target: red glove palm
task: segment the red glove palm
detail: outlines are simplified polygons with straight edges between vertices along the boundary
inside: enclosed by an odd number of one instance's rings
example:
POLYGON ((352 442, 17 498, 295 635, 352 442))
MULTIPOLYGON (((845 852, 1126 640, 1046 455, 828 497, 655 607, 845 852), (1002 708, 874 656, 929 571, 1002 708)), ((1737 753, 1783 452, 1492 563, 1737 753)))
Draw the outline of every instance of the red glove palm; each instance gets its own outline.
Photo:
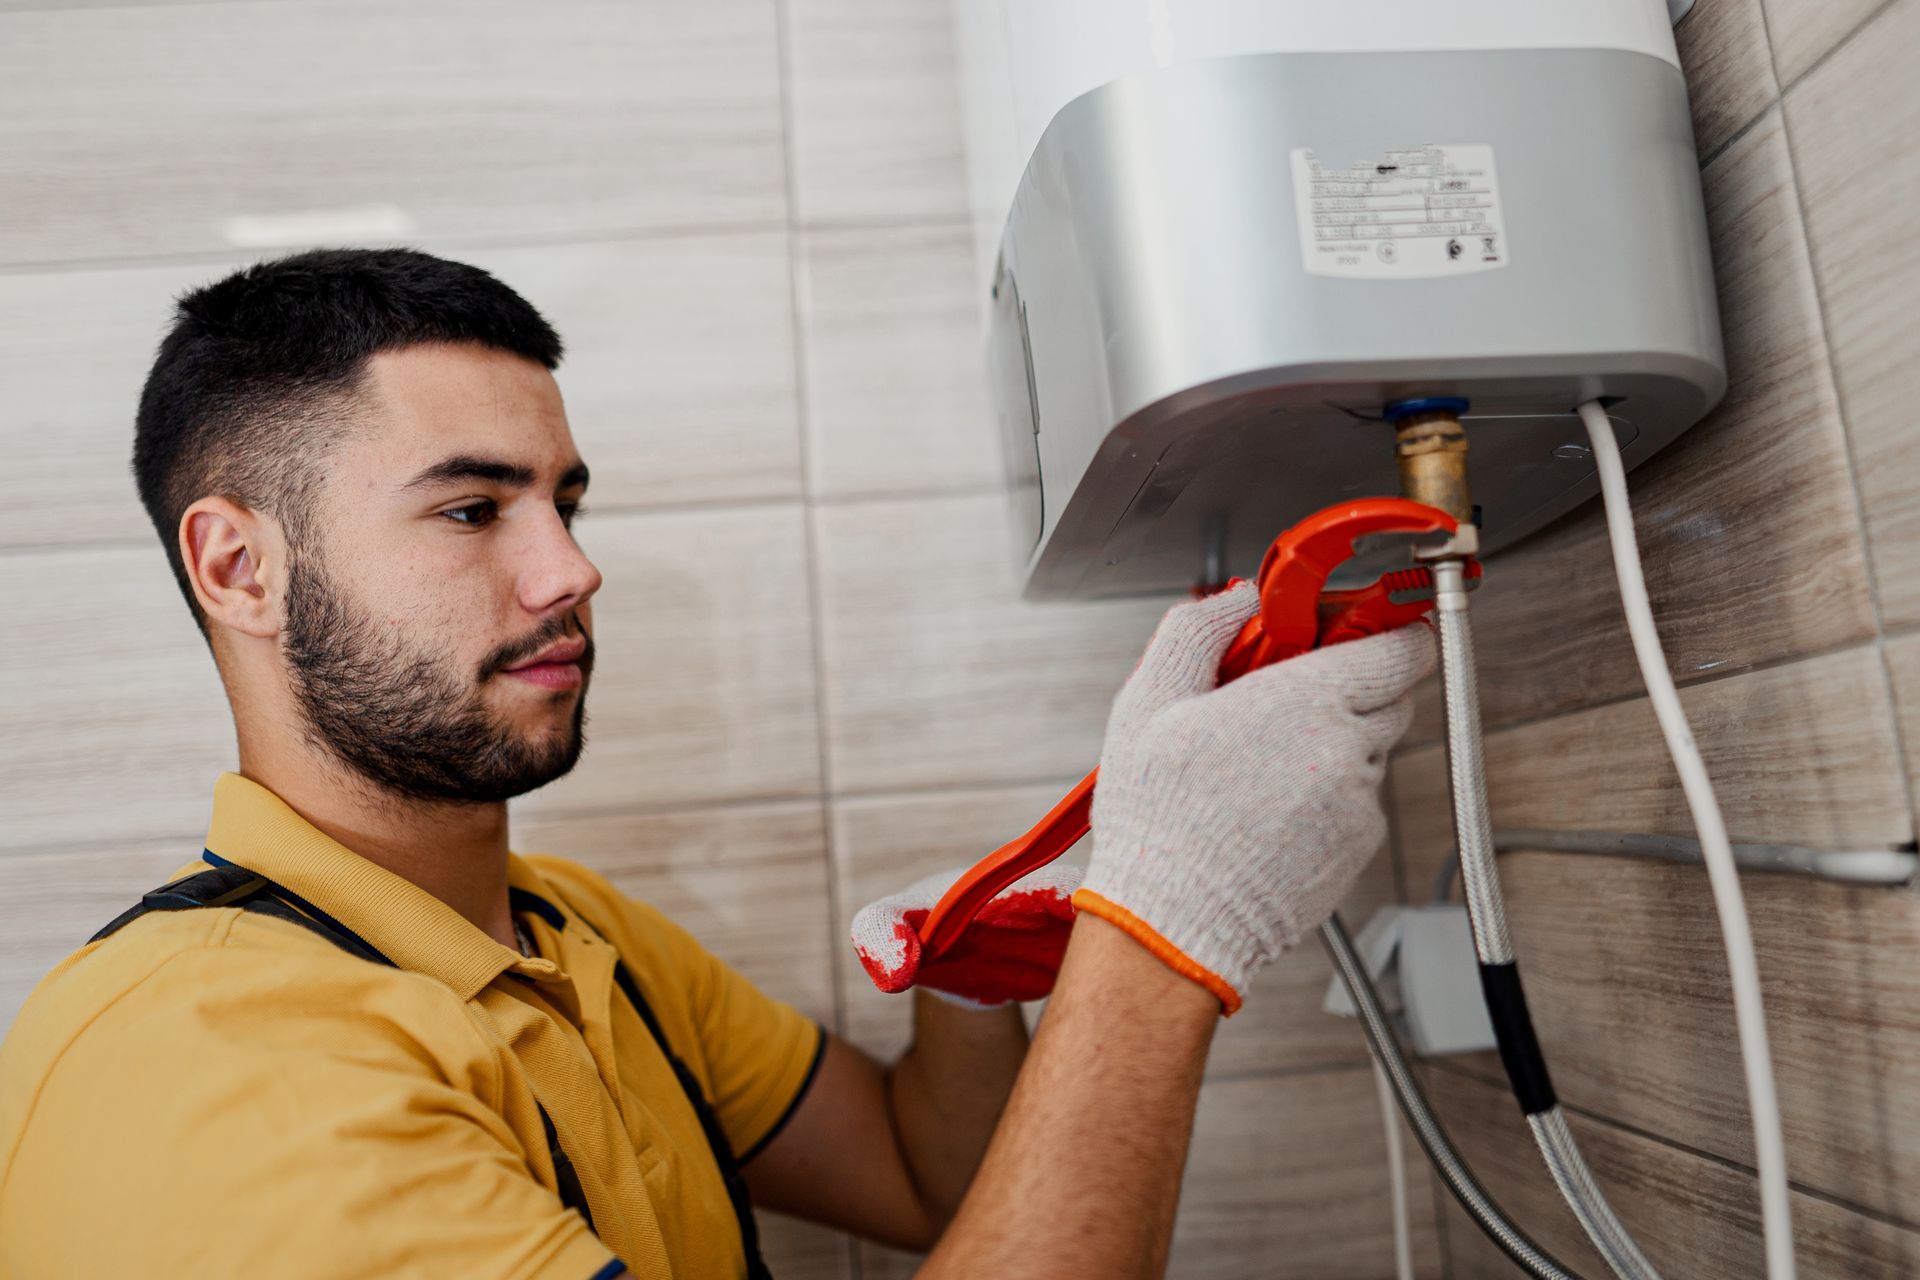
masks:
POLYGON ((1081 868, 1056 862, 1023 878, 983 907, 955 945, 936 960, 925 960, 918 932, 935 904, 966 868, 958 868, 927 877, 903 891, 868 904, 855 916, 851 932, 857 955, 879 990, 896 993, 917 985, 963 1004, 979 1007, 1043 998, 1052 990, 1076 914, 1069 900, 1082 879, 1081 868))

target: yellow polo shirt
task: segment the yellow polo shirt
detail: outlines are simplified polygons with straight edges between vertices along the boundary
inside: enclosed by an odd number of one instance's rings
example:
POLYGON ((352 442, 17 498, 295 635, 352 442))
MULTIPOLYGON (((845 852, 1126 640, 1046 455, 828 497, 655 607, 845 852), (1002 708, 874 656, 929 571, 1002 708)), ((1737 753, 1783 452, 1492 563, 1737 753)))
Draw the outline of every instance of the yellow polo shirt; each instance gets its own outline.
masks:
POLYGON ((735 1217, 698 1121, 667 1062, 613 980, 616 949, 744 1160, 782 1124, 810 1081, 825 1034, 793 1008, 769 998, 662 916, 578 865, 550 856, 511 856, 508 876, 538 958, 502 946, 430 894, 329 839, 262 786, 231 772, 218 779, 207 850, 280 883, 355 932, 399 967, 363 960, 296 924, 229 907, 150 913, 68 958, 38 985, 0 1049, 0 1276, 227 1275, 594 1277, 628 1266, 638 1277, 740 1276, 745 1268, 735 1217), (538 1106, 544 1104, 582 1184, 599 1236, 561 1203, 538 1106))

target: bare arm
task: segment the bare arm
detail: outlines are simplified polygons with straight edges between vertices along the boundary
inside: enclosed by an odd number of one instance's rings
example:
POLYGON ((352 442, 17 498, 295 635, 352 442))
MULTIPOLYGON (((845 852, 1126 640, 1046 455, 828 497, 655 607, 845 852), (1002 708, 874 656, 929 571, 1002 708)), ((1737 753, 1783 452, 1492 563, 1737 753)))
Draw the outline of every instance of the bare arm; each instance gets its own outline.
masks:
POLYGON ((1204 1063, 1220 1013, 1216 997, 1172 971, 1120 930, 1095 917, 1081 917, 1031 1052, 974 1185, 920 1276, 925 1280, 987 1275, 1012 1279, 1069 1275, 1153 1277, 1163 1275, 1204 1063))
POLYGON ((756 1204, 841 1228, 900 1248, 929 1250, 956 1211, 983 1157, 1027 1051, 1028 1038, 1017 1005, 973 1012, 917 991, 914 996, 915 1040, 908 1052, 890 1069, 844 1041, 831 1037, 813 1084, 782 1132, 743 1170, 756 1204))

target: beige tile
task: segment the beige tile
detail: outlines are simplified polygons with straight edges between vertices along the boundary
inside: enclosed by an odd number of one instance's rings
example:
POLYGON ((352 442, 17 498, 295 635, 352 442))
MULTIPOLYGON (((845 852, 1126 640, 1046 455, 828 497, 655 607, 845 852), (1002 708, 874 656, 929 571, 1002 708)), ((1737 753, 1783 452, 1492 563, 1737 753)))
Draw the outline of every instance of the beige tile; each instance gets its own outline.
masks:
POLYGON ((997 484, 1001 475, 997 430, 986 396, 980 308, 974 296, 969 236, 961 229, 814 230, 803 237, 801 303, 805 353, 810 489, 815 497, 891 491, 980 487, 997 484))
POLYGON ((791 147, 797 214, 808 223, 879 218, 963 219, 966 211, 958 87, 948 9, 940 4, 902 4, 889 0, 792 0, 787 6, 791 147))
POLYGON ((827 873, 822 812, 816 801, 651 813, 552 816, 513 821, 513 845, 519 852, 544 852, 570 858, 606 876, 620 891, 654 906, 771 995, 790 1002, 810 1016, 831 1026, 833 1015, 827 873))
POLYGON ((1905 751, 1905 762, 1910 788, 1920 783, 1920 634, 1909 634, 1885 641, 1885 656, 1893 689, 1895 710, 1905 751))
MULTIPOLYGON (((1731 385, 1717 411, 1628 478, 1648 584, 1672 669, 1686 679, 1838 646, 1871 635, 1874 625, 1845 440, 1830 379, 1783 131, 1775 112, 1742 137, 1705 171, 1731 385)), ((1638 693, 1642 686, 1626 632, 1598 500, 1490 562, 1473 604, 1483 715, 1493 725, 1638 693)), ((1431 736, 1438 719, 1428 714, 1419 729, 1431 736)))
POLYGON ((1687 80, 1693 117, 1696 150, 1704 158, 1772 103, 1778 92, 1761 0, 1697 0, 1690 11, 1673 32, 1687 80))
MULTIPOLYGON (((1382 1123, 1371 1072, 1364 1068, 1210 1083, 1203 1087, 1168 1274, 1214 1280, 1266 1278, 1279 1274, 1359 1280, 1393 1274, 1389 1188, 1382 1123)), ((1424 1171, 1411 1147, 1409 1173, 1413 1251, 1419 1276, 1439 1276, 1438 1249, 1424 1171)))
POLYGON ((749 234, 446 253, 490 270, 532 302, 559 331, 568 349, 557 375, 576 442, 594 471, 589 505, 602 508, 797 497, 800 491, 798 423, 792 342, 791 291, 785 234, 749 234))
POLYGON ((756 1215, 759 1226, 762 1253, 771 1274, 785 1280, 852 1280, 851 1242, 844 1234, 796 1219, 760 1210, 756 1215))
MULTIPOLYGON (((1065 779, 1053 785, 842 799, 833 804, 833 855, 840 915, 835 944, 846 938, 853 914, 867 903, 936 872, 961 869, 1021 833, 1056 803, 1071 783, 1065 779)), ((1325 1015, 1319 1008, 1332 973, 1316 940, 1311 939, 1258 976, 1241 1011, 1221 1025, 1207 1068, 1213 1076, 1365 1062, 1367 1050, 1354 1022, 1325 1015)), ((911 1039, 911 1001, 878 992, 844 945, 837 956, 847 1035, 885 1060, 902 1051, 911 1039)), ((1374 862, 1342 908, 1353 929, 1393 896, 1390 860, 1383 853, 1374 862)), ((1064 857, 1084 865, 1092 850, 1085 841, 1064 857)))
POLYGON ((1782 85, 1791 86, 1821 59, 1860 28, 1879 9, 1887 6, 1887 0, 1764 0, 1776 68, 1782 85))
POLYGON ((1910 139, 1920 132, 1920 93, 1913 88, 1911 51, 1920 43, 1920 4, 1905 0, 1887 9, 1787 96, 1787 114, 1840 387, 1852 440, 1882 609, 1888 624, 1920 623, 1920 477, 1907 439, 1913 404, 1920 393, 1920 366, 1913 358, 1911 300, 1920 285, 1920 260, 1904 249, 1920 230, 1920 157, 1911 146, 1888 146, 1889 139, 1910 139))
MULTIPOLYGON (((1572 1130, 1617 1212, 1663 1274, 1744 1280, 1762 1274, 1757 1201, 1751 1174, 1598 1121, 1572 1115, 1572 1130)), ((1547 1179, 1516 1108, 1504 1088, 1440 1071, 1425 1073, 1437 1113, 1494 1199, 1546 1250, 1585 1276, 1607 1274, 1547 1179)), ((1829 1200, 1795 1191, 1790 1195, 1799 1275, 1850 1280, 1913 1275, 1920 1266, 1920 1234, 1876 1219, 1829 1200)), ((1448 1200, 1445 1236, 1450 1248, 1453 1280, 1512 1277, 1520 1274, 1448 1200)))
MULTIPOLYGON (((1688 687, 1681 694, 1734 841, 1800 843, 1829 848, 1871 848, 1909 839, 1912 835, 1880 664, 1870 645, 1688 687)), ((1691 835, 1691 822, 1649 704, 1639 698, 1494 732, 1485 739, 1486 782, 1495 828, 1639 831, 1691 835)), ((1395 825, 1411 894, 1421 895, 1453 844, 1442 748, 1430 745, 1404 750, 1393 762, 1395 825)))
POLYGON ((4 1034, 32 989, 53 967, 114 918, 137 903, 144 893, 167 882, 175 871, 199 856, 204 829, 168 839, 133 841, 107 849, 0 855, 0 947, 0 1038, 4 1034))
POLYGON ((668 226, 777 221, 785 212, 773 0, 671 0, 641 8, 615 2, 528 6, 495 1, 353 6, 311 2, 14 13, 0 21, 0 189, 9 193, 0 260, 22 262, 229 250, 232 218, 273 219, 272 234, 312 239, 570 236, 668 226), (334 218, 311 232, 287 231, 287 219, 321 212, 334 218), (396 209, 375 220, 341 210, 396 209))
POLYGON ((1028 781, 1036 777, 1077 777, 1095 765, 1112 697, 1131 671, 1168 602, 1034 603, 1020 600, 1004 500, 996 495, 865 502, 821 508, 814 513, 819 538, 821 602, 832 784, 837 792, 1028 781))
POLYGON ((188 266, 0 275, 0 382, 8 391, 0 413, 0 446, 9 464, 0 473, 0 546, 75 545, 94 541, 155 539, 130 473, 134 420, 143 383, 178 294, 225 274, 227 265, 188 266))
MULTIPOLYGON (((1530 1002, 1562 1096, 1579 1105, 1737 1161, 1748 1159, 1749 1132, 1719 929, 1703 870, 1580 855, 1513 854, 1501 858, 1501 876, 1530 1002)), ((1794 1176, 1800 1183, 1911 1219, 1920 1216, 1920 1038, 1920 986, 1895 959, 1920 942, 1920 899, 1910 890, 1839 886, 1794 876, 1751 874, 1742 878, 1759 955, 1794 1176)), ((1876 653, 1866 647, 1688 689, 1686 701, 1735 839, 1871 849, 1910 837, 1903 789, 1876 653)), ((1636 702, 1504 731, 1488 740, 1488 788, 1497 827, 1691 832, 1648 711, 1636 702)), ((1411 887, 1422 893, 1450 839, 1438 749, 1424 748, 1395 765, 1394 790, 1411 887)))
POLYGON ((152 548, 8 553, 0 556, 0 597, 10 602, 0 641, 0 813, 6 814, 0 848, 30 851, 51 845, 110 848, 132 840, 206 831, 214 779, 236 763, 231 716, 215 668, 157 543, 152 548))
POLYGON ((529 817, 645 806, 702 804, 741 798, 795 798, 815 793, 819 783, 813 677, 800 510, 794 505, 589 516, 579 525, 580 541, 606 578, 594 602, 596 665, 588 703, 588 747, 571 775, 516 802, 529 817))

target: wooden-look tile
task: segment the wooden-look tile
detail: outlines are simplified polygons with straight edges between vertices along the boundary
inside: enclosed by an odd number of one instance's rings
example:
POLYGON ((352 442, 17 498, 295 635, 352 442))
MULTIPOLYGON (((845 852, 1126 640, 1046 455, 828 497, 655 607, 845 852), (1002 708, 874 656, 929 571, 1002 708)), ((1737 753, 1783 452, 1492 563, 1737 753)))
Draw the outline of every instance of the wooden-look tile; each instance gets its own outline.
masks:
MULTIPOLYGON (((911 1009, 908 997, 883 995, 874 988, 844 941, 854 913, 869 901, 904 888, 927 875, 968 865, 1024 830, 1055 804, 1071 783, 1065 779, 1051 785, 842 799, 832 805, 833 856, 840 920, 835 935, 846 1032, 852 1039, 883 1059, 890 1059, 910 1042, 911 1009)), ((1210 1075, 1229 1075, 1366 1062, 1366 1048, 1354 1021, 1325 1015, 1320 1007, 1332 973, 1316 938, 1311 938, 1258 976, 1241 1011, 1221 1025, 1208 1065, 1210 1075)), ((1394 898, 1390 858, 1377 856, 1341 910, 1356 931, 1375 909, 1394 898)), ((1092 850, 1085 841, 1065 856, 1084 865, 1092 850)))
POLYGON ((831 1024, 833 1013, 826 852, 821 808, 816 800, 722 808, 629 814, 553 815, 513 821, 513 844, 517 851, 550 853, 576 861, 606 876, 620 891, 656 907, 769 994, 792 1003, 813 1018, 831 1024))
MULTIPOLYGON (((595 471, 594 504, 605 509, 722 500, 797 497, 801 486, 785 235, 750 234, 474 252, 431 244, 429 250, 487 268, 529 299, 559 330, 568 349, 559 378, 575 437, 595 471)), ((0 414, 0 439, 12 464, 0 478, 1 547, 145 539, 153 535, 128 471, 135 410, 158 340, 170 322, 173 298, 245 264, 236 257, 202 265, 0 274, 0 378, 11 394, 0 414)))
POLYGON ((770 0, 669 0, 642 8, 614 2, 534 6, 425 0, 352 8, 309 2, 12 13, 0 21, 0 189, 9 192, 0 261, 26 262, 229 250, 231 219, 327 215, 343 226, 376 225, 386 237, 557 237, 668 226, 778 221, 785 213, 774 3, 770 0), (374 220, 341 211, 383 210, 374 220))
MULTIPOLYGON (((1874 624, 1846 442, 1831 381, 1783 130, 1775 111, 1735 142, 1704 172, 1731 383, 1727 398, 1708 418, 1628 477, 1648 584, 1670 662, 1680 680, 1831 648, 1872 634, 1874 624)), ((1636 693, 1642 687, 1622 615, 1598 499, 1490 562, 1473 605, 1484 717, 1491 725, 1636 693)), ((1418 724, 1421 734, 1432 734, 1436 720, 1429 713, 1418 724)))
POLYGON ((852 1280, 852 1246, 847 1235, 810 1223, 763 1210, 756 1212, 762 1252, 770 1273, 784 1280, 852 1280))
POLYGON ((787 18, 791 146, 796 212, 807 223, 884 218, 961 220, 966 212, 959 98, 949 13, 941 4, 899 4, 889 0, 789 0, 787 18))
MULTIPOLYGON (((1562 1096, 1573 1103, 1731 1159, 1748 1160, 1749 1132, 1719 929, 1704 872, 1698 868, 1578 855, 1512 854, 1501 858, 1501 877, 1531 1004, 1562 1096)), ((1915 1220, 1920 1211, 1920 983, 1898 959, 1920 944, 1920 897, 1910 890, 1836 885, 1793 876, 1753 874, 1742 877, 1761 967, 1794 1177, 1804 1185, 1915 1220)), ((1684 695, 1735 840, 1803 842, 1830 848, 1883 846, 1910 837, 1903 785, 1876 654, 1864 648, 1690 688, 1684 695)), ((1634 702, 1495 733, 1488 743, 1488 786, 1496 827, 1691 832, 1649 710, 1634 702)), ((1422 894, 1448 844, 1445 782, 1436 748, 1422 748, 1396 763, 1393 787, 1412 891, 1422 894)))
POLYGON ((132 841, 97 850, 0 854, 0 1038, 33 988, 55 965, 86 942, 89 937, 199 855, 205 827, 170 839, 132 841))
POLYGON ((1791 86, 1821 59, 1854 34, 1878 9, 1886 7, 1887 0, 1764 0, 1777 74, 1782 85, 1791 86))
MULTIPOLYGON (((1920 229, 1920 157, 1911 146, 1888 146, 1888 139, 1911 139, 1920 129, 1920 94, 1913 91, 1911 51, 1920 41, 1920 3, 1905 0, 1890 7, 1787 95, 1787 113, 1836 368, 1853 445, 1881 605, 1888 625, 1920 623, 1920 470, 1907 443, 1913 403, 1920 394, 1920 366, 1913 357, 1911 301, 1920 284, 1920 259, 1905 249, 1920 229)), ((1809 3, 1809 14, 1826 7, 1809 3)))
POLYGON ((1905 750, 1905 761, 1910 787, 1920 780, 1920 632, 1886 640, 1885 654, 1893 689, 1896 713, 1905 750))
POLYGON ((804 328, 810 493, 817 498, 863 493, 992 486, 1001 478, 997 429, 986 396, 980 308, 974 292, 969 236, 961 229, 811 230, 803 239, 801 309, 804 328))
POLYGON ((0 555, 0 596, 10 603, 0 634, 0 805, 0 848, 30 851, 50 845, 113 848, 132 840, 206 831, 214 779, 236 762, 231 715, 217 673, 157 543, 150 548, 17 552, 0 555))
MULTIPOLYGON (((1371 1073, 1364 1069, 1341 1069, 1297 1075, 1210 1081, 1202 1090, 1167 1274, 1186 1280, 1267 1280, 1279 1276, 1334 1280, 1374 1280, 1394 1273, 1389 1191, 1384 1138, 1371 1073)), ((1415 1274, 1425 1280, 1443 1274, 1426 1169, 1408 1138, 1410 1203, 1415 1274)), ((866 1280, 906 1280, 917 1260, 908 1255, 861 1245, 866 1280)))
POLYGON ((516 803, 528 817, 647 806, 704 804, 746 797, 799 797, 814 794, 819 784, 813 674, 800 509, 795 505, 589 516, 578 526, 581 543, 606 578, 593 603, 596 664, 588 700, 588 746, 575 772, 516 803))
POLYGON ((753 233, 470 252, 448 249, 445 255, 486 268, 527 298, 558 329, 567 347, 558 377, 575 440, 594 471, 589 505, 602 508, 799 496, 799 450, 788 261, 784 234, 753 233))
MULTIPOLYGON (((1880 663, 1872 645, 1686 687, 1681 695, 1734 841, 1799 843, 1829 848, 1886 846, 1912 836, 1880 663)), ((1638 698, 1493 732, 1485 738, 1486 783, 1495 828, 1637 831, 1691 835, 1690 819, 1649 703, 1638 698)), ((1443 749, 1432 744, 1401 750, 1392 766, 1395 825, 1411 894, 1419 897, 1453 845, 1443 749)))
POLYGON ((1673 32, 1688 86, 1697 153, 1704 159, 1775 100, 1778 90, 1761 0, 1698 0, 1673 32))
POLYGON ((832 786, 838 792, 970 784, 1019 783, 1038 777, 1077 777, 1096 764, 1111 700, 1133 667, 1169 601, 1149 599, 1091 603, 1036 603, 1020 600, 1004 500, 996 495, 865 502, 823 507, 813 513, 819 537, 821 604, 832 786))
MULTIPOLYGON (((1277 1274, 1320 1278, 1379 1277, 1393 1274, 1389 1187, 1382 1122, 1371 1071, 1359 1068, 1296 1075, 1210 1082, 1203 1087, 1168 1274, 1185 1278, 1265 1280, 1277 1274)), ((1409 1195, 1416 1275, 1439 1276, 1440 1262, 1427 1181, 1415 1147, 1409 1146, 1409 1195)))
POLYGON ((0 412, 0 444, 9 463, 0 473, 0 547, 74 545, 97 541, 155 539, 155 534, 138 499, 130 471, 134 420, 141 389, 177 295, 226 273, 232 265, 189 266, 0 275, 0 382, 8 391, 0 412))
MULTIPOLYGON (((1657 1268, 1667 1275, 1745 1280, 1762 1274, 1757 1193, 1750 1173, 1603 1122, 1573 1115, 1570 1127, 1612 1204, 1657 1268)), ((1523 1122, 1504 1087, 1430 1069, 1424 1075, 1436 1112, 1488 1192, 1533 1239, 1562 1262, 1588 1277, 1608 1274, 1547 1178, 1523 1122)), ((1824 1198, 1795 1191, 1790 1194, 1799 1275, 1864 1280, 1910 1276, 1920 1269, 1920 1233, 1890 1224, 1824 1198)), ((1503 1280, 1521 1274, 1471 1223, 1449 1197, 1444 1206, 1452 1280, 1503 1280)))

